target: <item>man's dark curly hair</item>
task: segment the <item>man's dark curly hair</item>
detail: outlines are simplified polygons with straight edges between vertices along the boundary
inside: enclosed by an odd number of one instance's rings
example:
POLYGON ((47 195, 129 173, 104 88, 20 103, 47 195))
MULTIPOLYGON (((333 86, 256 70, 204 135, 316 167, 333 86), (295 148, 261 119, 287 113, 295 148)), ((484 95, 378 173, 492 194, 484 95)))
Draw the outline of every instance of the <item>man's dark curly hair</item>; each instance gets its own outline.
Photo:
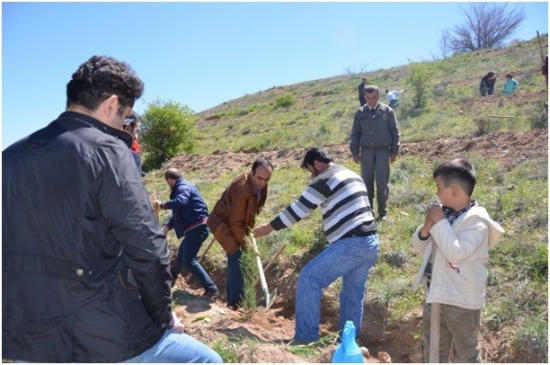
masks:
POLYGON ((136 100, 142 95, 145 86, 128 64, 111 57, 95 55, 79 66, 78 70, 72 75, 72 78, 67 85, 67 107, 74 105, 78 105, 83 106, 91 110, 96 110, 100 103, 107 98, 116 94, 122 107, 133 107, 136 100))

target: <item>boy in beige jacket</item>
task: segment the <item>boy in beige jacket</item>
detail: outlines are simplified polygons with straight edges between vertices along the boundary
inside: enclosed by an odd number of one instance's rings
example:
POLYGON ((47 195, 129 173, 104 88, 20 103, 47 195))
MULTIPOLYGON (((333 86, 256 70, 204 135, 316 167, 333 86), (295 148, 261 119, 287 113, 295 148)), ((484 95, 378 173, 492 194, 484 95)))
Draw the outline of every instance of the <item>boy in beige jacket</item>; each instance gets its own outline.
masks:
POLYGON ((442 363, 448 361, 452 343, 455 348, 454 362, 480 362, 480 349, 478 338, 480 327, 480 313, 484 304, 486 279, 488 272, 486 267, 489 257, 489 249, 496 245, 503 231, 502 227, 490 218, 486 210, 470 198, 476 183, 476 175, 473 165, 465 159, 460 158, 441 163, 433 172, 440 204, 430 207, 427 212, 425 221, 412 236, 411 245, 416 252, 424 255, 424 259, 413 285, 414 289, 422 280, 428 284, 428 292, 423 312, 424 360, 428 363, 429 355, 431 303, 440 303, 440 323, 439 358, 442 363))

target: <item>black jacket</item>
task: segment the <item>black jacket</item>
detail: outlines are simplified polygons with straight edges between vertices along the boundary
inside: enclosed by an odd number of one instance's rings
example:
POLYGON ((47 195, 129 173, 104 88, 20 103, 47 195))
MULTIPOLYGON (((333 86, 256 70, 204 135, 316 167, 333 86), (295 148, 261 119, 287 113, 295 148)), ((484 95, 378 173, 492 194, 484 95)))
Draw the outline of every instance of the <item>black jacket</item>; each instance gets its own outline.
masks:
POLYGON ((112 128, 88 116, 73 112, 66 112, 48 126, 15 143, 3 151, 2 224, 2 359, 19 359, 34 362, 118 362, 135 356, 153 346, 171 324, 171 302, 168 246, 152 211, 138 168, 130 152, 131 136, 126 132, 112 128))

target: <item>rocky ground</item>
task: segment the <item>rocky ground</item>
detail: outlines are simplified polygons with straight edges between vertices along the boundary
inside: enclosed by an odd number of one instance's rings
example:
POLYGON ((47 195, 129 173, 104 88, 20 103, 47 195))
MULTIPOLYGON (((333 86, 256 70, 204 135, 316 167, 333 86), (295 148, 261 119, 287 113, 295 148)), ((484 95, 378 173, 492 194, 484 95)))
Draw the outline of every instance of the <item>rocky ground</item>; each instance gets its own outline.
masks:
MULTIPOLYGON (((236 341, 233 350, 237 355, 239 362, 289 363, 304 362, 329 362, 335 347, 331 344, 325 345, 318 356, 307 358, 292 354, 290 345, 283 345, 276 340, 291 338, 294 334, 293 308, 295 299, 295 283, 290 278, 295 266, 292 258, 277 268, 277 273, 266 272, 269 287, 278 288, 277 300, 269 310, 262 308, 251 314, 227 309, 222 298, 214 302, 201 298, 202 291, 192 279, 188 284, 180 276, 174 296, 181 305, 176 311, 186 325, 187 334, 211 344, 224 335, 230 338, 253 339, 257 341, 236 341)), ((546 156, 548 148, 547 128, 523 132, 496 132, 472 138, 450 138, 414 143, 401 143, 401 156, 413 156, 422 157, 431 162, 455 157, 461 153, 469 151, 488 158, 500 160, 506 168, 511 168, 524 161, 546 156)), ((422 362, 421 350, 418 340, 413 339, 411 335, 420 325, 421 313, 411 313, 411 318, 405 327, 391 333, 383 333, 383 308, 370 307, 365 310, 365 324, 368 328, 368 335, 363 335, 358 342, 360 346, 370 345, 364 354, 366 362, 422 362)), ((276 166, 299 165, 307 148, 287 149, 262 153, 235 153, 219 151, 207 156, 195 155, 191 156, 181 155, 166 164, 181 171, 200 170, 204 179, 212 181, 221 174, 237 168, 249 166, 252 160, 261 155, 269 157, 276 166)), ((487 336, 483 340, 484 362, 505 362, 497 349, 502 345, 496 336, 487 336)), ((334 334, 337 315, 333 305, 323 305, 321 334, 334 334)), ((334 157, 336 162, 350 160, 348 145, 326 146, 334 157)), ((217 272, 213 278, 215 282, 224 283, 223 272, 217 272)), ((337 299, 324 296, 323 304, 337 299)))

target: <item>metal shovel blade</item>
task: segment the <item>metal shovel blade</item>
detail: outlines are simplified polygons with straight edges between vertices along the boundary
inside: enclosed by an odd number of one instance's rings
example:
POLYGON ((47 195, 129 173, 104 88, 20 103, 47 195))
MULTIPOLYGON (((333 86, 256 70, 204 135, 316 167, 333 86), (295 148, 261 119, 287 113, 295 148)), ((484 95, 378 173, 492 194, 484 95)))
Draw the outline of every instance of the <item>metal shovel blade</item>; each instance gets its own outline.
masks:
POLYGON ((265 306, 266 310, 270 308, 272 304, 273 304, 277 294, 277 289, 274 289, 272 293, 269 293, 266 287, 264 290, 265 306))

